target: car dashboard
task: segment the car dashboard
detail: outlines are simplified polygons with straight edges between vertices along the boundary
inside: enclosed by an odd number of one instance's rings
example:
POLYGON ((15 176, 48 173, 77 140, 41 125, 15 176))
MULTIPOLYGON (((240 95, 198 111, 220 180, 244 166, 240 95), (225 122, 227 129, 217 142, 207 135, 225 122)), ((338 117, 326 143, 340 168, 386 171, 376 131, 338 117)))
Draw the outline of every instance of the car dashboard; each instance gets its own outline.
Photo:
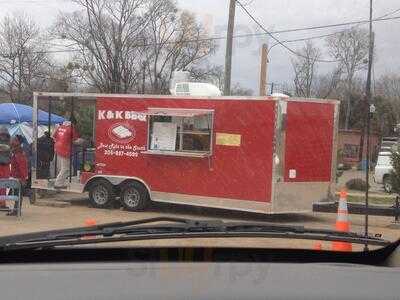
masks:
POLYGON ((61 248, 30 251, 14 251, 0 257, 0 286, 3 299, 195 299, 400 299, 400 255, 399 250, 392 245, 381 249, 367 252, 344 253, 325 251, 285 249, 198 248, 61 248))

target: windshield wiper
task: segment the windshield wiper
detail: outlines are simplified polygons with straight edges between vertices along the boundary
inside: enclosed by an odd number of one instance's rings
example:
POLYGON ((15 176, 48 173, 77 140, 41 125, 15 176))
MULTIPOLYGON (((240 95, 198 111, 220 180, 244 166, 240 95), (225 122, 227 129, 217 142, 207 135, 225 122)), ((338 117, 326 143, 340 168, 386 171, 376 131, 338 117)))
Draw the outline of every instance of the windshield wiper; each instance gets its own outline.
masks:
POLYGON ((118 242, 157 239, 198 238, 223 238, 232 237, 277 238, 299 239, 333 241, 342 241, 351 243, 362 244, 367 243, 371 245, 385 246, 391 243, 378 237, 366 237, 360 234, 349 232, 349 233, 323 229, 312 229, 301 226, 246 222, 224 222, 220 220, 196 220, 180 218, 162 217, 127 222, 120 222, 104 224, 91 227, 87 227, 24 235, 0 238, 0 249, 6 250, 21 249, 32 249, 53 247, 111 242, 118 242))

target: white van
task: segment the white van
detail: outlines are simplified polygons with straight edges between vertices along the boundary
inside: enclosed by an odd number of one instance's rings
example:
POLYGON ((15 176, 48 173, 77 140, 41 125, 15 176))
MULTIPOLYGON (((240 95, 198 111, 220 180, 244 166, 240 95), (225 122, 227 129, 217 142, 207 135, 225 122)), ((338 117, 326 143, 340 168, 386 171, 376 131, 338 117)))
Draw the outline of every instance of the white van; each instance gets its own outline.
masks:
POLYGON ((391 161, 391 152, 380 152, 378 156, 377 162, 374 173, 374 180, 376 183, 383 184, 384 188, 387 193, 391 193, 393 188, 390 175, 393 169, 393 167, 391 161))

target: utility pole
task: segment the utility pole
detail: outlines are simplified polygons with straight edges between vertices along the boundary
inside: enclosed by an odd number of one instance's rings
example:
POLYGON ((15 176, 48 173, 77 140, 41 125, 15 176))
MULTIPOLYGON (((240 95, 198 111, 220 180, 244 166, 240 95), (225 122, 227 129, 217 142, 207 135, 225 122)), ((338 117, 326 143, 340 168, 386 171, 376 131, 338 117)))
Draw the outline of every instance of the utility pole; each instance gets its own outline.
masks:
MULTIPOLYGON (((367 186, 365 194, 365 207, 366 211, 365 216, 365 236, 368 236, 369 208, 369 173, 370 151, 370 126, 372 114, 374 111, 374 107, 371 103, 371 79, 373 59, 374 43, 374 37, 372 25, 373 11, 373 0, 370 0, 370 8, 369 31, 369 51, 368 70, 366 88, 366 93, 365 91, 366 99, 366 130, 367 137, 366 161, 366 184, 367 186)), ((368 252, 368 243, 366 243, 364 250, 368 252)))
POLYGON ((232 63, 233 41, 233 37, 234 29, 236 4, 236 0, 230 0, 229 11, 229 15, 227 35, 226 51, 225 58, 225 70, 224 95, 229 96, 231 93, 231 79, 232 63))
POLYGON ((267 77, 268 65, 268 46, 267 44, 263 44, 262 46, 261 53, 261 59, 260 78, 260 84, 259 89, 260 87, 259 95, 262 96, 266 96, 267 77))

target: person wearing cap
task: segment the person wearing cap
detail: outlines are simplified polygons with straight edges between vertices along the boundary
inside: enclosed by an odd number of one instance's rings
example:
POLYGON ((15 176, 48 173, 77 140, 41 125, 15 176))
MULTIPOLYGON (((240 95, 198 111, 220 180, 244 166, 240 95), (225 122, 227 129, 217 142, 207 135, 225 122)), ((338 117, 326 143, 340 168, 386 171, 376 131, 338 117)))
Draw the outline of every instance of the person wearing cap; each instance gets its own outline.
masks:
MULTIPOLYGON (((11 177, 19 180, 21 184, 21 194, 23 195, 24 188, 26 187, 28 178, 28 162, 25 154, 22 148, 23 140, 22 136, 18 135, 11 139, 11 148, 12 152, 11 157, 11 168, 10 173, 11 177)), ((18 205, 15 201, 14 208, 7 214, 12 216, 17 214, 17 209, 18 205)))
MULTIPOLYGON (((8 179, 10 176, 10 170, 11 154, 10 139, 10 135, 7 128, 4 126, 0 126, 0 179, 8 179)), ((5 200, 0 200, 0 208, 7 208, 5 200)), ((6 189, 0 189, 0 195, 6 195, 6 189)))

